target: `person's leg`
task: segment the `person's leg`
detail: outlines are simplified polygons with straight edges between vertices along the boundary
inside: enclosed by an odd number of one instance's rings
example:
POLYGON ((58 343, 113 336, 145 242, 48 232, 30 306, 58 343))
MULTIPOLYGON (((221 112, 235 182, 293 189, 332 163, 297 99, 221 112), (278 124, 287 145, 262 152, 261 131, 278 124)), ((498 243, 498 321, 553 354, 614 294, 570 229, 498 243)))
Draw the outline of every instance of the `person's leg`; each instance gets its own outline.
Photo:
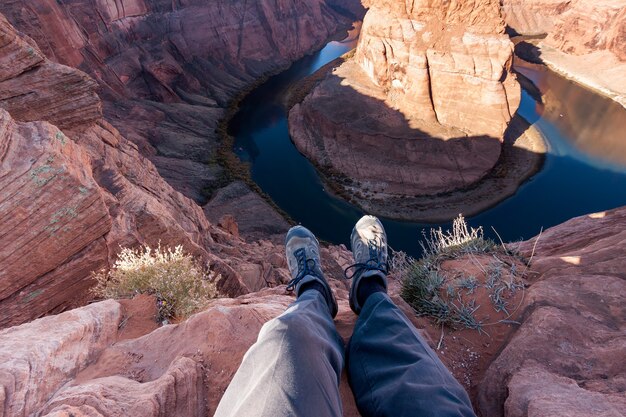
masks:
POLYGON ((349 345, 347 358, 349 379, 357 405, 363 417, 378 416, 430 416, 434 417, 453 416, 475 416, 468 395, 406 317, 395 305, 385 292, 376 292, 367 298, 360 313, 349 345))
POLYGON ((342 416, 342 410, 338 387, 340 375, 344 365, 343 344, 337 333, 325 300, 320 292, 313 289, 304 292, 282 315, 270 321, 263 326, 257 341, 247 352, 240 367, 221 400, 216 412, 215 417, 230 416, 234 417, 257 416, 277 417, 288 416, 342 416))
POLYGON ((387 251, 386 235, 380 221, 372 216, 365 216, 356 225, 351 238, 353 254, 356 262, 351 268, 355 268, 350 296, 350 306, 359 316, 348 348, 347 361, 348 376, 359 411, 363 417, 384 416, 430 416, 435 417, 454 416, 471 417, 475 416, 467 394, 401 311, 395 305, 386 293, 387 251))
POLYGON ((247 352, 237 372, 221 400, 215 413, 217 417, 244 417, 248 416, 273 417, 342 416, 342 406, 338 388, 340 376, 344 363, 344 348, 333 321, 337 308, 333 295, 319 267, 319 248, 313 234, 301 227, 291 228, 287 236, 286 248, 289 267, 293 278, 288 287, 296 290, 297 300, 281 315, 265 324, 261 330, 257 341, 247 352))

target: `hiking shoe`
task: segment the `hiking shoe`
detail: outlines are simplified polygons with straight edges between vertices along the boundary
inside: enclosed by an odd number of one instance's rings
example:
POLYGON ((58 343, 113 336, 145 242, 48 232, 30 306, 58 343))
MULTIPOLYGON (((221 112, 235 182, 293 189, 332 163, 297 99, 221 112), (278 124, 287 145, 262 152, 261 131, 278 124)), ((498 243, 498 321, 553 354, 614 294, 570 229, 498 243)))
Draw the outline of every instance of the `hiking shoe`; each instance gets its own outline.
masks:
POLYGON ((300 296, 302 287, 307 283, 318 282, 324 289, 323 294, 329 307, 332 318, 336 316, 338 307, 332 291, 321 270, 319 243, 313 233, 303 226, 295 226, 290 229, 286 236, 285 243, 286 255, 288 266, 292 279, 287 286, 287 291, 291 291, 295 290, 297 298, 300 296))
POLYGON ((375 276, 379 277, 386 292, 387 290, 387 282, 386 277, 388 269, 387 237, 383 226, 379 219, 374 216, 366 215, 359 220, 354 227, 351 236, 351 246, 355 262, 356 263, 346 268, 345 273, 347 279, 352 279, 349 301, 351 309, 358 315, 362 307, 357 299, 358 287, 364 278, 375 276), (349 275, 350 270, 354 271, 349 275))

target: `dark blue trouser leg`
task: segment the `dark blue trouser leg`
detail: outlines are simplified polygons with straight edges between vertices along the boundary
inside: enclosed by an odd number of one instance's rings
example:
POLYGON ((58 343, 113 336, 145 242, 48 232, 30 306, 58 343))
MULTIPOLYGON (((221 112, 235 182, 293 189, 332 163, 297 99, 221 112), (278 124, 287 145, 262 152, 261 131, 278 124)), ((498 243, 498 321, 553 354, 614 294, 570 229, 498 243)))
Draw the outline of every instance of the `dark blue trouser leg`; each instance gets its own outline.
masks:
POLYGON ((468 395, 409 321, 385 293, 379 292, 368 297, 357 321, 348 349, 347 362, 349 379, 358 408, 363 417, 386 416, 392 417, 411 416, 450 417, 475 417, 468 395))

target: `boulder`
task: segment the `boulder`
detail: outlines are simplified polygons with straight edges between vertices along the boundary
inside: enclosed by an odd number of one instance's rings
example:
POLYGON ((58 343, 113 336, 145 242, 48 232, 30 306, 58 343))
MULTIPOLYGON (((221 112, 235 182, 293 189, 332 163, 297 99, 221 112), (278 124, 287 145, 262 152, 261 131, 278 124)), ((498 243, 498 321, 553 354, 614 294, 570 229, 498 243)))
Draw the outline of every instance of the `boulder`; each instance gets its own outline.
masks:
POLYGON ((0 399, 0 415, 8 417, 21 417, 37 414, 55 393, 89 364, 99 357, 103 350, 116 340, 119 325, 122 319, 122 309, 119 303, 109 300, 58 315, 43 318, 27 324, 0 331, 0 399))
POLYGON ((611 211, 582 216, 550 229, 517 247, 527 257, 532 256, 531 270, 536 274, 525 300, 522 325, 488 369, 480 385, 478 400, 480 411, 485 415, 496 416, 591 415, 614 416, 622 415, 625 406, 626 374, 622 359, 626 353, 625 320, 626 262, 621 254, 626 250, 626 208, 620 208, 611 211))

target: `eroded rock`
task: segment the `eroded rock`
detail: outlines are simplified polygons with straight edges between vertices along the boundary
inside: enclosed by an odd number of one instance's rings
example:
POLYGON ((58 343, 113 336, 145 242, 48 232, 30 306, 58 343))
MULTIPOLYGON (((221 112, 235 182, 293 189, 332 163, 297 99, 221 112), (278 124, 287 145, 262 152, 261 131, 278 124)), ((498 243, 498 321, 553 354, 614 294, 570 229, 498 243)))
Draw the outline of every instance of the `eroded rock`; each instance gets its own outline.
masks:
POLYGON ((546 39, 533 41, 536 50, 528 57, 546 64, 552 69, 617 101, 626 107, 626 49, 624 45, 626 38, 626 0, 597 1, 591 2, 580 0, 567 1, 561 0, 504 0, 502 10, 508 26, 515 32, 524 35, 543 35, 546 39))
POLYGON ((235 212, 238 230, 246 240, 251 241, 262 239, 268 239, 281 244, 290 224, 280 215, 261 197, 253 191, 244 183, 240 181, 236 181, 217 191, 207 205, 203 209, 209 220, 215 223, 220 222, 223 216, 235 212))
POLYGON ((84 304, 90 297, 91 273, 113 264, 120 246, 156 245, 160 242, 167 246, 183 245, 185 249, 223 274, 221 284, 228 295, 239 295, 258 289, 268 282, 282 282, 282 275, 268 266, 260 268, 258 276, 246 272, 247 279, 242 278, 239 265, 262 264, 267 254, 210 224, 199 206, 176 191, 161 178, 154 165, 139 153, 137 146, 127 140, 110 124, 93 116, 101 108, 98 100, 93 107, 84 103, 95 97, 92 80, 79 71, 39 57, 32 61, 15 58, 29 55, 30 44, 4 20, 0 20, 0 27, 6 55, 0 55, 1 68, 11 68, 11 60, 17 60, 22 69, 4 73, 0 86, 20 86, 25 76, 30 76, 26 95, 46 98, 32 107, 29 100, 14 100, 3 95, 0 101, 0 187, 3 191, 0 201, 0 261, 2 265, 0 272, 0 327, 18 324, 54 312, 84 304), (45 73, 64 86, 66 90, 48 89, 45 73), (210 252, 230 254, 228 264, 210 252), (14 117, 24 120, 44 120, 30 123, 15 122, 14 117), (57 118, 59 108, 68 118, 57 118), (60 123, 61 130, 48 122, 60 123), (233 243, 240 248, 233 250, 233 243))
POLYGON ((215 160, 215 150, 219 137, 215 130, 230 101, 262 75, 286 67, 293 61, 322 46, 327 39, 359 18, 355 13, 362 15, 363 10, 358 0, 338 3, 324 0, 279 0, 232 1, 228 0, 170 2, 158 0, 83 0, 76 2, 40 0, 14 0, 0 4, 0 11, 21 31, 33 38, 47 57, 56 62, 81 69, 98 82, 105 105, 107 119, 129 139, 138 144, 143 155, 151 157, 163 177, 179 191, 203 205, 208 200, 201 190, 215 187, 220 184, 222 172, 215 160), (208 163, 210 167, 204 169, 199 165, 208 163))
POLYGON ((83 369, 100 355, 103 350, 115 341, 122 315, 120 303, 109 300, 58 315, 40 319, 28 324, 7 329, 0 331, 0 395, 3 400, 0 404, 0 415, 8 417, 29 416, 38 413, 47 401, 66 383, 71 380, 83 369))
MULTIPOLYGON (((413 2, 387 1, 372 3, 366 15, 355 54, 326 76, 301 103, 292 108, 289 118, 291 135, 297 147, 333 178, 337 177, 344 191, 359 200, 377 199, 382 206, 384 199, 442 194, 469 187, 488 175, 500 158, 503 135, 520 101, 520 88, 511 70, 513 47, 505 32, 497 1, 469 2, 447 2, 427 1, 413 2)), ((385 208, 378 207, 372 211, 383 214, 385 208)))
POLYGON ((626 260, 621 255, 626 249, 626 209, 620 209, 583 216, 547 230, 539 237, 523 243, 519 248, 526 257, 535 252, 531 268, 537 275, 526 296, 523 324, 487 371, 481 384, 478 400, 481 411, 486 415, 500 415, 513 416, 566 415, 591 415, 620 416, 626 404, 624 400, 626 370, 622 359, 626 353, 624 295, 626 291, 626 260))

